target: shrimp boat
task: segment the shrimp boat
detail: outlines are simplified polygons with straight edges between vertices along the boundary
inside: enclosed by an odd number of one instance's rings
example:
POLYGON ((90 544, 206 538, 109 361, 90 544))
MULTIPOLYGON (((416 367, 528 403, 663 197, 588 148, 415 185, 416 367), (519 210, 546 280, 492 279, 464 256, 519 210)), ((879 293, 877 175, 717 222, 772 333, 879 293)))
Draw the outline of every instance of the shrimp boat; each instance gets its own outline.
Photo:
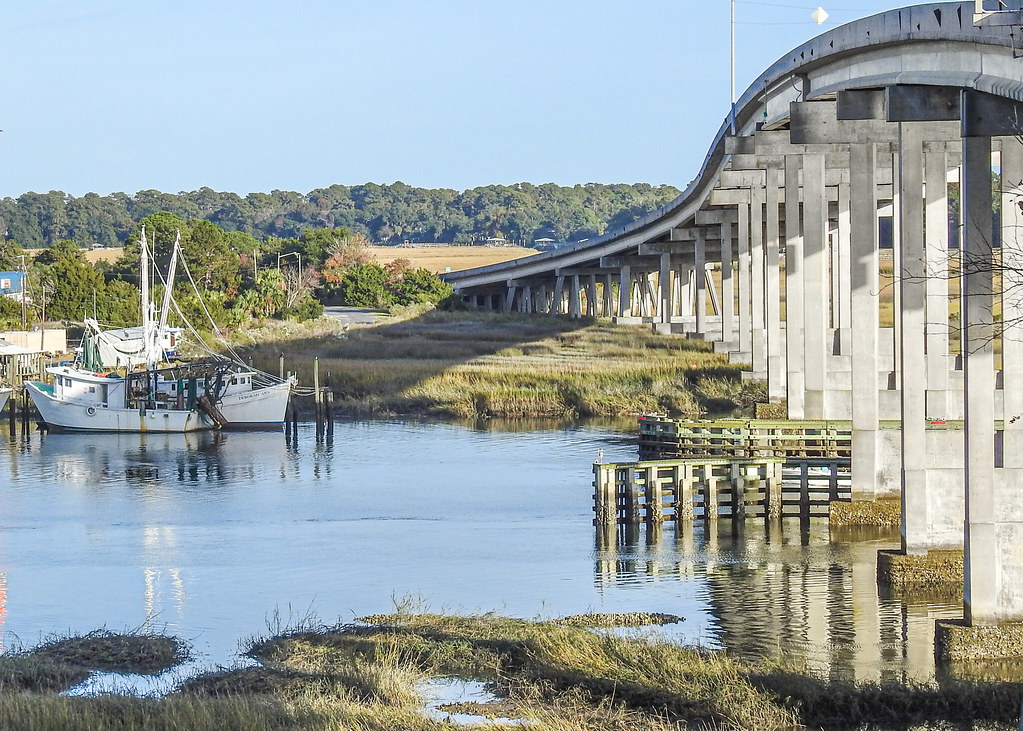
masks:
POLYGON ((53 384, 27 380, 25 385, 45 425, 56 431, 181 433, 217 429, 274 429, 283 424, 293 381, 282 381, 236 361, 217 359, 181 364, 165 364, 166 351, 162 340, 170 307, 175 266, 181 249, 176 239, 159 319, 149 295, 149 252, 143 228, 140 244, 142 319, 140 345, 134 342, 126 356, 126 372, 108 371, 102 351, 118 338, 106 338, 95 321, 89 321, 80 353, 72 364, 47 367, 53 384))

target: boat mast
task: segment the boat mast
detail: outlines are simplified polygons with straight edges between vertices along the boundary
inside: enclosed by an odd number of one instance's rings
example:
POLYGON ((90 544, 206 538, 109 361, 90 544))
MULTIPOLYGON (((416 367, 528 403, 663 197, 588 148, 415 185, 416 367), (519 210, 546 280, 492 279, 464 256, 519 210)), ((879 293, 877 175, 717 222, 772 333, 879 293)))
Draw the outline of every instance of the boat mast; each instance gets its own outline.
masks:
MULTIPOLYGON (((173 246, 167 278, 165 285, 165 289, 157 334, 157 341, 161 342, 163 334, 168 318, 173 289, 176 266, 180 248, 180 232, 178 230, 173 246)), ((161 344, 161 355, 162 353, 162 342, 161 344)))
POLYGON ((158 336, 153 318, 154 314, 154 304, 151 300, 150 277, 150 254, 144 228, 143 226, 140 238, 140 284, 142 319, 143 343, 143 352, 148 370, 154 368, 158 365, 160 355, 158 336))

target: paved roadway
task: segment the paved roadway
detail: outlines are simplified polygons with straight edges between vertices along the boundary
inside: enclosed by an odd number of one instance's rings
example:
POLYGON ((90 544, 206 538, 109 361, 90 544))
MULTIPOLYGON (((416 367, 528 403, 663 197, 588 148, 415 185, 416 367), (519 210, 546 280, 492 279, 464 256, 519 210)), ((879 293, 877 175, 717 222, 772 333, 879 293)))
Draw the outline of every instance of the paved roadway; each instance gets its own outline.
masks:
POLYGON ((324 314, 337 320, 343 325, 347 325, 349 327, 374 325, 380 315, 377 311, 362 308, 339 306, 328 306, 324 308, 324 314))

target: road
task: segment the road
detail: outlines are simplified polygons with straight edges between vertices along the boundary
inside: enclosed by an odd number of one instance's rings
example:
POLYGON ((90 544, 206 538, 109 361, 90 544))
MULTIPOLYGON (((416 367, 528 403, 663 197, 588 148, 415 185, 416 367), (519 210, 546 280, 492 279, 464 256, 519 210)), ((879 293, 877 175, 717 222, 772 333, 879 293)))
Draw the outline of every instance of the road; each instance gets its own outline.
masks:
POLYGON ((341 306, 328 306, 324 308, 324 315, 334 318, 342 324, 351 327, 357 326, 362 327, 376 324, 381 313, 370 309, 341 306))

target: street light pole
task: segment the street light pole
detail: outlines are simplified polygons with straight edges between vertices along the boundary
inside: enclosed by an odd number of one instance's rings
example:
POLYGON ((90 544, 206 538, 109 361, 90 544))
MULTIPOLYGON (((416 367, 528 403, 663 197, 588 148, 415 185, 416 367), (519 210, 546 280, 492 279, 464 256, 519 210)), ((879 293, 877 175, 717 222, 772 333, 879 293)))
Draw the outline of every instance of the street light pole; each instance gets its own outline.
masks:
POLYGON ((730 7, 730 123, 732 135, 736 135, 735 102, 736 104, 735 85, 735 0, 731 0, 730 7))

